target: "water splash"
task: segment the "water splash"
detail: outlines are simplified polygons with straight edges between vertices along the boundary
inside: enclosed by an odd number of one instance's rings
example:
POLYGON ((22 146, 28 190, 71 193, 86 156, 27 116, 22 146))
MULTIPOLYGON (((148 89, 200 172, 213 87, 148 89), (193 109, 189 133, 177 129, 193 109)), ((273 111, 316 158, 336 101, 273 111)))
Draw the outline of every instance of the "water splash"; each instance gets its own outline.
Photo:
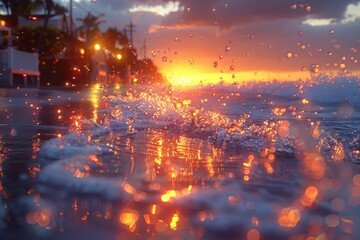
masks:
POLYGON ((104 99, 109 103, 110 108, 99 111, 101 122, 97 123, 84 119, 75 117, 67 135, 49 141, 43 145, 40 155, 45 161, 56 160, 40 172, 38 180, 44 192, 51 192, 53 188, 65 195, 81 194, 96 196, 112 206, 87 211, 120 223, 125 232, 139 236, 177 234, 184 236, 188 233, 194 238, 220 237, 227 232, 239 237, 256 235, 274 238, 288 238, 289 234, 307 237, 312 225, 319 226, 319 235, 328 233, 330 227, 336 236, 351 236, 355 231, 343 232, 343 226, 353 226, 357 217, 347 210, 356 207, 358 202, 358 175, 354 175, 349 165, 341 164, 347 161, 357 163, 359 141, 358 130, 353 123, 358 117, 358 95, 358 82, 347 79, 341 82, 295 83, 261 83, 208 86, 203 86, 187 90, 167 90, 150 87, 130 88, 122 94, 109 95, 104 99), (332 105, 335 100, 341 105, 346 100, 354 111, 346 111, 332 105), (345 98, 340 94, 334 96, 333 91, 340 83, 345 91, 349 91, 345 98), (329 98, 315 94, 318 87, 327 92, 329 98), (333 112, 349 112, 340 116, 333 112), (345 184, 353 189, 342 188, 345 184), (348 122, 337 122, 346 118, 348 122))

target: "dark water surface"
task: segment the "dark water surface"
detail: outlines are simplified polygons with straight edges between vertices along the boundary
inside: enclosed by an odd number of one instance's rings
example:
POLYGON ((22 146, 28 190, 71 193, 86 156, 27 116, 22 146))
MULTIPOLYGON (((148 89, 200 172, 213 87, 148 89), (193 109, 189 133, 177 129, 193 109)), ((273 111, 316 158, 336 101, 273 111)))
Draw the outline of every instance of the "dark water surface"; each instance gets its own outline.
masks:
POLYGON ((360 107, 358 82, 344 81, 341 92, 335 83, 323 84, 321 94, 315 91, 318 86, 299 88, 292 85, 261 85, 249 87, 231 86, 200 87, 184 90, 164 88, 135 87, 127 88, 121 86, 106 88, 96 86, 86 89, 0 89, 0 239, 252 239, 355 239, 359 238, 360 204, 359 132, 360 107))

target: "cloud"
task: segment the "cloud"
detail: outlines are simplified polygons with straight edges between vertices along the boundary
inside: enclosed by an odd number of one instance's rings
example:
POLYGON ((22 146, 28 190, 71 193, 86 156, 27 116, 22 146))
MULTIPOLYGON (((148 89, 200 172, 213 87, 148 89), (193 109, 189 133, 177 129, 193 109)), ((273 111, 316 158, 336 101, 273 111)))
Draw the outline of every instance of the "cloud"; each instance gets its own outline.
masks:
POLYGON ((348 5, 346 11, 344 15, 344 18, 342 22, 346 24, 346 23, 351 22, 353 22, 360 18, 360 2, 356 3, 358 4, 352 4, 348 5))
POLYGON ((303 24, 307 24, 311 26, 327 26, 335 23, 335 19, 333 18, 324 19, 320 18, 311 18, 307 19, 302 22, 303 24))
POLYGON ((145 4, 145 5, 140 4, 133 7, 128 10, 132 13, 139 12, 147 12, 152 13, 156 15, 163 16, 163 17, 168 15, 171 13, 180 11, 184 10, 180 7, 180 3, 178 1, 174 2, 171 1, 164 5, 157 5, 153 6, 145 4))
POLYGON ((280 19, 296 19, 303 20, 310 17, 316 19, 334 19, 338 21, 342 20, 347 9, 350 4, 354 4, 359 2, 359 0, 317 0, 289 1, 285 4, 283 0, 260 0, 256 1, 252 0, 244 0, 240 1, 236 0, 181 0, 180 5, 184 7, 185 11, 178 13, 171 14, 164 19, 163 24, 169 26, 173 25, 206 26, 216 26, 220 28, 230 28, 234 26, 243 25, 259 22, 279 20, 280 19))
MULTIPOLYGON (((110 6, 108 7, 112 10, 119 10, 126 11, 133 6, 133 1, 129 0, 113 1, 115 0, 98 0, 96 3, 96 4, 104 6, 110 6)), ((100 11, 100 8, 99 9, 100 11)))

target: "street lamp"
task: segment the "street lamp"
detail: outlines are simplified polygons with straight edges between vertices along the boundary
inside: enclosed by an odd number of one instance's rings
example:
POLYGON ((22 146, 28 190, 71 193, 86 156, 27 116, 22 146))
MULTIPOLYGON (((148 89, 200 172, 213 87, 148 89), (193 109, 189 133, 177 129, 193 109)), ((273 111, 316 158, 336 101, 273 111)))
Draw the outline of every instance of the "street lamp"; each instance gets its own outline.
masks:
POLYGON ((95 43, 94 46, 95 51, 100 53, 100 55, 97 54, 93 55, 93 58, 97 64, 97 73, 95 74, 99 75, 95 78, 99 78, 100 82, 103 82, 103 76, 105 75, 106 80, 106 84, 109 83, 109 78, 107 64, 106 62, 107 58, 105 51, 105 49, 99 44, 101 43, 95 43))
POLYGON ((98 51, 101 49, 101 45, 98 43, 97 42, 94 46, 94 48, 97 52, 98 51))

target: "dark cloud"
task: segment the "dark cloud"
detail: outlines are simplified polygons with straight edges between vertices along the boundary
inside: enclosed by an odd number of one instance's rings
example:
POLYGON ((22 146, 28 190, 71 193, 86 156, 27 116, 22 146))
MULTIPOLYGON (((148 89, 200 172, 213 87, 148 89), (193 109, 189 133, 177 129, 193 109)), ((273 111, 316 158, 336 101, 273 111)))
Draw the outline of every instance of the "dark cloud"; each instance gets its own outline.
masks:
POLYGON ((180 0, 181 4, 185 10, 180 13, 174 13, 165 18, 163 23, 166 25, 180 25, 214 26, 216 25, 221 28, 228 28, 239 25, 243 25, 255 22, 270 21, 281 19, 302 19, 306 17, 321 18, 334 18, 339 21, 343 16, 349 4, 359 2, 359 0, 309 0, 303 1, 265 0, 205 0, 180 0))
POLYGON ((97 3, 98 5, 109 6, 111 10, 126 10, 132 6, 134 2, 135 1, 127 0, 120 0, 116 1, 112 0, 98 0, 97 3))

